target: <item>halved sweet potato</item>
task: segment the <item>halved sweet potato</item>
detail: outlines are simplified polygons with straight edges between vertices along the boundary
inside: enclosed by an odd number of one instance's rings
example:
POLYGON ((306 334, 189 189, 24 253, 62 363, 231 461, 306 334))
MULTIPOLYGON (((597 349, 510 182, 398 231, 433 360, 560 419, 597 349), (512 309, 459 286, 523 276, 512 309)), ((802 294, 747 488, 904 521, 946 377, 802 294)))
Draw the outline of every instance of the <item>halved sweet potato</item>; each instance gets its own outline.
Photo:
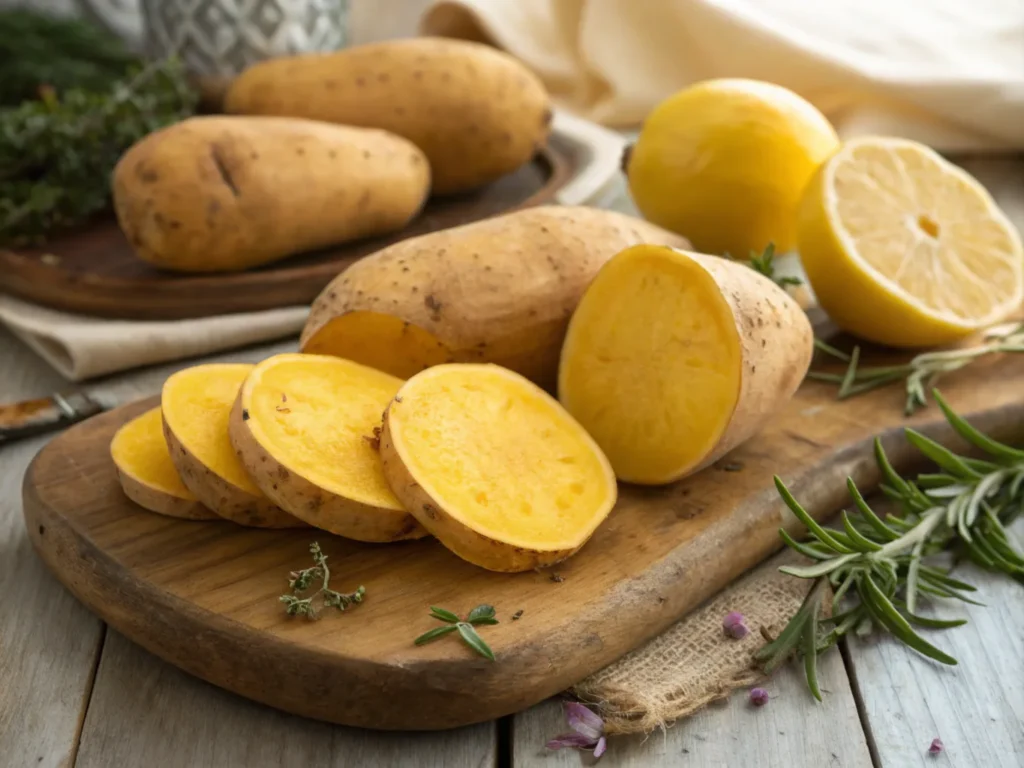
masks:
POLYGON ((218 515, 203 506, 194 494, 189 491, 182 482, 172 462, 162 431, 161 409, 157 406, 123 425, 114 435, 110 448, 120 484, 128 498, 147 510, 172 517, 196 520, 219 519, 218 515))
POLYGON ((377 445, 382 412, 403 383, 401 379, 351 361, 328 356, 281 353, 258 364, 245 380, 230 416, 230 437, 246 470, 263 492, 284 510, 314 526, 345 537, 368 542, 386 542, 426 536, 427 532, 406 512, 385 481, 377 445))
POLYGON ((430 533, 461 558, 490 570, 512 572, 549 565, 569 557, 583 545, 615 505, 618 490, 610 464, 589 435, 551 396, 518 374, 492 364, 445 364, 422 371, 404 384, 386 410, 380 444, 385 476, 396 496, 430 533))
POLYGON ((161 401, 164 433, 173 463, 186 487, 206 506, 224 518, 246 526, 273 528, 302 527, 306 524, 277 507, 259 489, 246 473, 229 440, 228 427, 229 414, 243 382, 254 366, 246 364, 206 364, 185 369, 170 376, 163 386, 161 401))
POLYGON ((545 206, 534 207, 401 241, 356 262, 335 278, 313 303, 301 340, 301 352, 339 356, 406 378, 430 366, 443 363, 495 363, 515 371, 553 392, 557 377, 558 360, 568 321, 584 290, 605 262, 625 247, 645 242, 687 247, 684 239, 645 222, 616 212, 587 207, 545 206))
POLYGON ((560 361, 559 399, 603 448, 620 480, 646 484, 665 484, 705 467, 753 435, 791 398, 807 371, 813 351, 813 336, 809 321, 796 302, 772 281, 744 265, 721 258, 642 244, 622 251, 604 266, 586 292, 571 321, 560 361))

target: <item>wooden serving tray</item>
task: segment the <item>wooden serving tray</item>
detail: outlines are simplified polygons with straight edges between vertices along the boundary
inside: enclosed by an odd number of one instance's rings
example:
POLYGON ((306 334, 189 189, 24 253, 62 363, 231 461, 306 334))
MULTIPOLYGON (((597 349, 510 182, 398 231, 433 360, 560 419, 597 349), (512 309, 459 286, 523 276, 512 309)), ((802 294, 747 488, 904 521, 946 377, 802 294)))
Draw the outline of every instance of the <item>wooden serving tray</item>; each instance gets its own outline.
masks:
MULTIPOLYGON (((514 574, 491 573, 463 562, 432 540, 385 545, 357 544, 315 530, 270 531, 239 528, 227 522, 189 522, 160 517, 135 506, 119 490, 108 442, 119 425, 157 403, 155 397, 100 415, 67 431, 44 448, 29 468, 24 485, 24 515, 30 538, 43 560, 63 584, 110 625, 162 658, 211 683, 289 712, 342 724, 385 729, 443 729, 488 720, 523 709, 566 688, 651 638, 779 547, 778 526, 794 522, 773 488, 772 475, 779 474, 814 515, 821 518, 847 502, 844 479, 851 475, 865 491, 879 481, 871 441, 879 434, 896 467, 906 469, 920 460, 901 435, 908 424, 950 443, 953 434, 935 404, 904 419, 902 390, 891 386, 839 403, 831 386, 808 381, 763 433, 701 474, 662 489, 622 486, 618 506, 578 555, 549 571, 514 574), (289 571, 309 566, 308 544, 317 539, 329 556, 335 589, 366 585, 366 602, 345 614, 328 613, 318 622, 287 617, 279 601, 289 571), (418 648, 412 638, 437 625, 427 614, 433 604, 464 614, 480 603, 494 604, 501 624, 480 629, 498 659, 489 663, 452 637, 418 648)), ((943 392, 957 410, 998 440, 1024 437, 1023 355, 981 362, 943 381, 943 392)))
POLYGON ((243 273, 187 274, 162 271, 138 259, 111 215, 79 231, 59 236, 42 247, 0 251, 0 291, 59 310, 101 317, 152 320, 192 318, 309 304, 330 280, 354 261, 399 240, 493 216, 523 207, 554 202, 560 189, 579 172, 583 158, 572 141, 556 133, 542 151, 528 164, 480 190, 462 195, 430 199, 422 213, 406 228, 398 232, 294 257, 243 273))

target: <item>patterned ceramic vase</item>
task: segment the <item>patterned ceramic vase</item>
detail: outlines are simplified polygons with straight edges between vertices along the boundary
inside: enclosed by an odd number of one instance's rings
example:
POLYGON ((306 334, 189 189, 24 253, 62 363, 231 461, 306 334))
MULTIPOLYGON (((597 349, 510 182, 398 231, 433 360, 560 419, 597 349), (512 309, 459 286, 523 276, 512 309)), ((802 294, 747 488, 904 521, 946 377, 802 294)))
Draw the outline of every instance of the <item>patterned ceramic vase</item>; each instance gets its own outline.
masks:
POLYGON ((135 27, 141 29, 141 48, 152 57, 177 56, 191 73, 203 77, 232 77, 251 64, 267 58, 309 52, 336 50, 344 45, 349 0, 80 0, 93 17, 97 17, 110 28, 121 31, 135 27))

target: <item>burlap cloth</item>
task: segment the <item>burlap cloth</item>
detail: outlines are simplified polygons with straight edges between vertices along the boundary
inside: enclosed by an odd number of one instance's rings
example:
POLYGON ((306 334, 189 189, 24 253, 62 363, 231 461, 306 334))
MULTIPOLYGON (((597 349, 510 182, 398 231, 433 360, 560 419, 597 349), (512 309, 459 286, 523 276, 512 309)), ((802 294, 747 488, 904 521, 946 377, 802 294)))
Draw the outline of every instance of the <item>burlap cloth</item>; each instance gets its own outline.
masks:
POLYGON ((673 721, 687 716, 736 689, 749 686, 766 677, 753 663, 753 655, 765 642, 759 630, 763 627, 774 636, 797 610, 811 585, 810 581, 788 576, 777 571, 780 564, 799 561, 799 557, 786 550, 745 575, 651 641, 577 684, 571 690, 572 694, 600 711, 608 734, 648 733, 673 721), (744 613, 750 632, 744 639, 732 639, 724 634, 722 620, 731 610, 744 613))

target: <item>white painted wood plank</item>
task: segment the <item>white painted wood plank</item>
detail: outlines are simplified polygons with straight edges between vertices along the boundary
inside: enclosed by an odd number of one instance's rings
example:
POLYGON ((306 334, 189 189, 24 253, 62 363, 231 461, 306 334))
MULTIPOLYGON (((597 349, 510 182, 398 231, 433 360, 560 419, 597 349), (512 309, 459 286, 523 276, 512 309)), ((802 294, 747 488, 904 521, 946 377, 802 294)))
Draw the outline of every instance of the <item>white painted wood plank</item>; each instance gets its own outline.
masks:
POLYGON ((251 768, 367 767, 480 768, 497 765, 495 723, 487 723, 452 731, 420 733, 390 733, 340 727, 288 715, 246 700, 184 674, 109 629, 84 730, 76 768, 109 768, 113 766, 158 766, 162 768, 226 768, 233 765, 251 768))
MULTIPOLYGON (((850 641, 849 654, 854 681, 882 768, 904 768, 942 766, 961 768, 1020 768, 1024 763, 1024 587, 1006 577, 988 573, 967 565, 957 575, 979 588, 979 599, 989 607, 942 605, 933 612, 946 618, 967 617, 969 624, 950 630, 924 632, 927 639, 955 657, 960 663, 951 668, 930 661, 885 636, 866 642, 850 641), (942 738, 946 751, 937 759, 926 754, 928 746, 935 737, 942 738)), ((1024 541, 1024 525, 1017 526, 1018 541, 1024 541)))
MULTIPOLYGON (((747 691, 736 691, 729 700, 712 705, 685 720, 645 738, 641 736, 612 737, 602 764, 623 768, 653 768, 657 766, 685 766, 689 768, 722 768, 726 766, 786 766, 790 768, 871 768, 871 759, 839 651, 832 651, 821 660, 819 682, 828 692, 822 705, 814 702, 807 690, 801 669, 789 664, 764 685, 772 697, 766 705, 757 709, 748 703, 747 691)), ((515 716, 513 728, 513 768, 576 768, 582 764, 575 750, 548 751, 543 745, 554 736, 567 731, 559 702, 552 699, 515 716)))
MULTIPOLYGON (((21 481, 28 463, 49 438, 42 437, 0 447, 0 658, 0 766, 47 768, 66 765, 73 756, 102 634, 102 624, 53 579, 35 555, 25 533, 21 509, 21 481)), ((0 401, 23 399, 58 387, 60 379, 4 331, 0 330, 0 401)))

